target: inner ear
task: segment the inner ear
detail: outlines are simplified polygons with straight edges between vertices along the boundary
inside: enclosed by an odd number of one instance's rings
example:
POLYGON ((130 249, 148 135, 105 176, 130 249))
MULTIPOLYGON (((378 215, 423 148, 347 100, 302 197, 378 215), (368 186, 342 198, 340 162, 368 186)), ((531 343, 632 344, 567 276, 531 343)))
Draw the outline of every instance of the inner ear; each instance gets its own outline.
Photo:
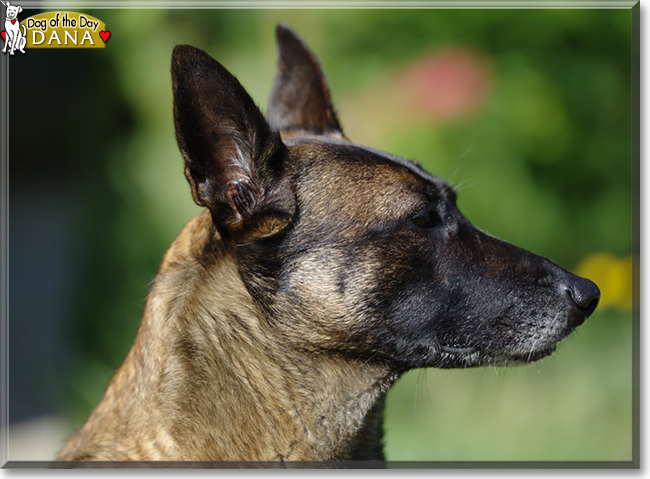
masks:
POLYGON ((267 118, 272 127, 282 132, 283 136, 303 133, 344 137, 342 130, 331 103, 329 90, 321 67, 316 57, 293 29, 281 23, 276 28, 279 57, 267 111, 267 118))
POLYGON ((283 180, 287 151, 277 132, 271 129, 252 99, 238 81, 218 62, 202 51, 190 46, 183 45, 175 47, 172 59, 172 78, 174 102, 174 118, 179 148, 185 160, 185 171, 195 203, 209 208, 216 225, 232 232, 240 232, 249 227, 253 218, 276 214, 282 217, 291 216, 294 208, 294 196, 287 182, 283 180))

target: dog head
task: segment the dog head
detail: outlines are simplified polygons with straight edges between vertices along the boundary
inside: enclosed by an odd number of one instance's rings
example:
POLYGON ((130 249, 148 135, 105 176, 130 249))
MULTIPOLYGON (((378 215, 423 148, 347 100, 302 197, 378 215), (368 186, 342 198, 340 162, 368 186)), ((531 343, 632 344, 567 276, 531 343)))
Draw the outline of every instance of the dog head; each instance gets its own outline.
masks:
POLYGON ((456 207, 456 194, 450 186, 414 163, 347 140, 332 107, 329 91, 317 59, 290 27, 278 25, 279 59, 266 119, 238 81, 223 66, 203 52, 190 46, 176 46, 172 62, 175 125, 178 143, 185 160, 185 171, 195 202, 209 209, 218 234, 214 241, 224 242, 235 256, 240 276, 263 315, 266 327, 289 345, 317 353, 324 350, 383 363, 397 371, 418 367, 464 367, 507 362, 531 362, 547 355, 594 311, 600 294, 596 284, 567 272, 549 260, 486 234, 468 221, 456 207))
POLYGON ((23 10, 21 6, 17 6, 12 5, 8 2, 6 2, 6 19, 8 20, 12 20, 16 19, 19 13, 23 10))

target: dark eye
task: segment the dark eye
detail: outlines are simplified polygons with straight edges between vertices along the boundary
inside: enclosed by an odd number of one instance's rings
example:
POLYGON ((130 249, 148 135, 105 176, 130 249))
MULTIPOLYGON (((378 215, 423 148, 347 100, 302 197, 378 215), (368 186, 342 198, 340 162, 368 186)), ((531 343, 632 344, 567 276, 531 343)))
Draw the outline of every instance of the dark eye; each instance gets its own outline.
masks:
POLYGON ((421 228, 432 228, 442 223, 438 215, 434 212, 427 212, 416 217, 412 219, 413 223, 417 226, 421 228))

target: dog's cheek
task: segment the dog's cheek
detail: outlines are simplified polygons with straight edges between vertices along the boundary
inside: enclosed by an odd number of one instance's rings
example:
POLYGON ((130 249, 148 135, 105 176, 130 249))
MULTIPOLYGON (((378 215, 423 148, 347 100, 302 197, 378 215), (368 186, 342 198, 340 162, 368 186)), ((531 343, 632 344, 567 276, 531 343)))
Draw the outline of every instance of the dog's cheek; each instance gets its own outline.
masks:
POLYGON ((370 248, 374 261, 371 277, 362 284, 352 280, 351 284, 356 286, 363 298, 364 318, 363 322, 364 332, 372 343, 372 352, 397 364, 405 364, 409 367, 419 367, 424 358, 430 357, 435 347, 435 333, 436 320, 444 311, 444 272, 439 270, 437 258, 437 245, 430 241, 399 231, 394 237, 380 243, 376 243, 370 248))
POLYGON ((311 250, 294 263, 286 285, 286 292, 299 306, 300 320, 308 323, 310 332, 319 336, 319 340, 329 345, 347 342, 348 338, 359 329, 359 325, 362 320, 356 307, 361 299, 359 290, 346 282, 345 278, 354 277, 356 282, 371 282, 372 270, 363 262, 350 263, 349 259, 343 251, 335 248, 311 250))

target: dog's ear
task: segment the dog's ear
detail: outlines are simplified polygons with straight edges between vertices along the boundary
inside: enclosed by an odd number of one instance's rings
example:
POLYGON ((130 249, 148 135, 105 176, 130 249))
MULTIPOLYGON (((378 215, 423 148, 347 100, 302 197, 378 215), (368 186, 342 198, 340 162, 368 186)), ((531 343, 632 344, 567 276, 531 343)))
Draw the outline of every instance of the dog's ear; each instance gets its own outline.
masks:
POLYGON ((287 223, 294 211, 294 197, 282 170, 286 151, 278 133, 271 129, 252 99, 238 81, 219 63, 203 51, 187 45, 179 45, 174 50, 172 58, 172 77, 176 136, 180 150, 185 160, 185 174, 189 182, 195 202, 210 209, 215 224, 236 235, 253 230, 259 235, 268 236, 275 233, 287 223))
POLYGON ((314 134, 343 136, 342 130, 331 103, 327 83, 318 60, 299 36, 289 27, 281 23, 276 28, 279 57, 267 111, 267 118, 274 128, 287 134, 302 132, 314 134))

